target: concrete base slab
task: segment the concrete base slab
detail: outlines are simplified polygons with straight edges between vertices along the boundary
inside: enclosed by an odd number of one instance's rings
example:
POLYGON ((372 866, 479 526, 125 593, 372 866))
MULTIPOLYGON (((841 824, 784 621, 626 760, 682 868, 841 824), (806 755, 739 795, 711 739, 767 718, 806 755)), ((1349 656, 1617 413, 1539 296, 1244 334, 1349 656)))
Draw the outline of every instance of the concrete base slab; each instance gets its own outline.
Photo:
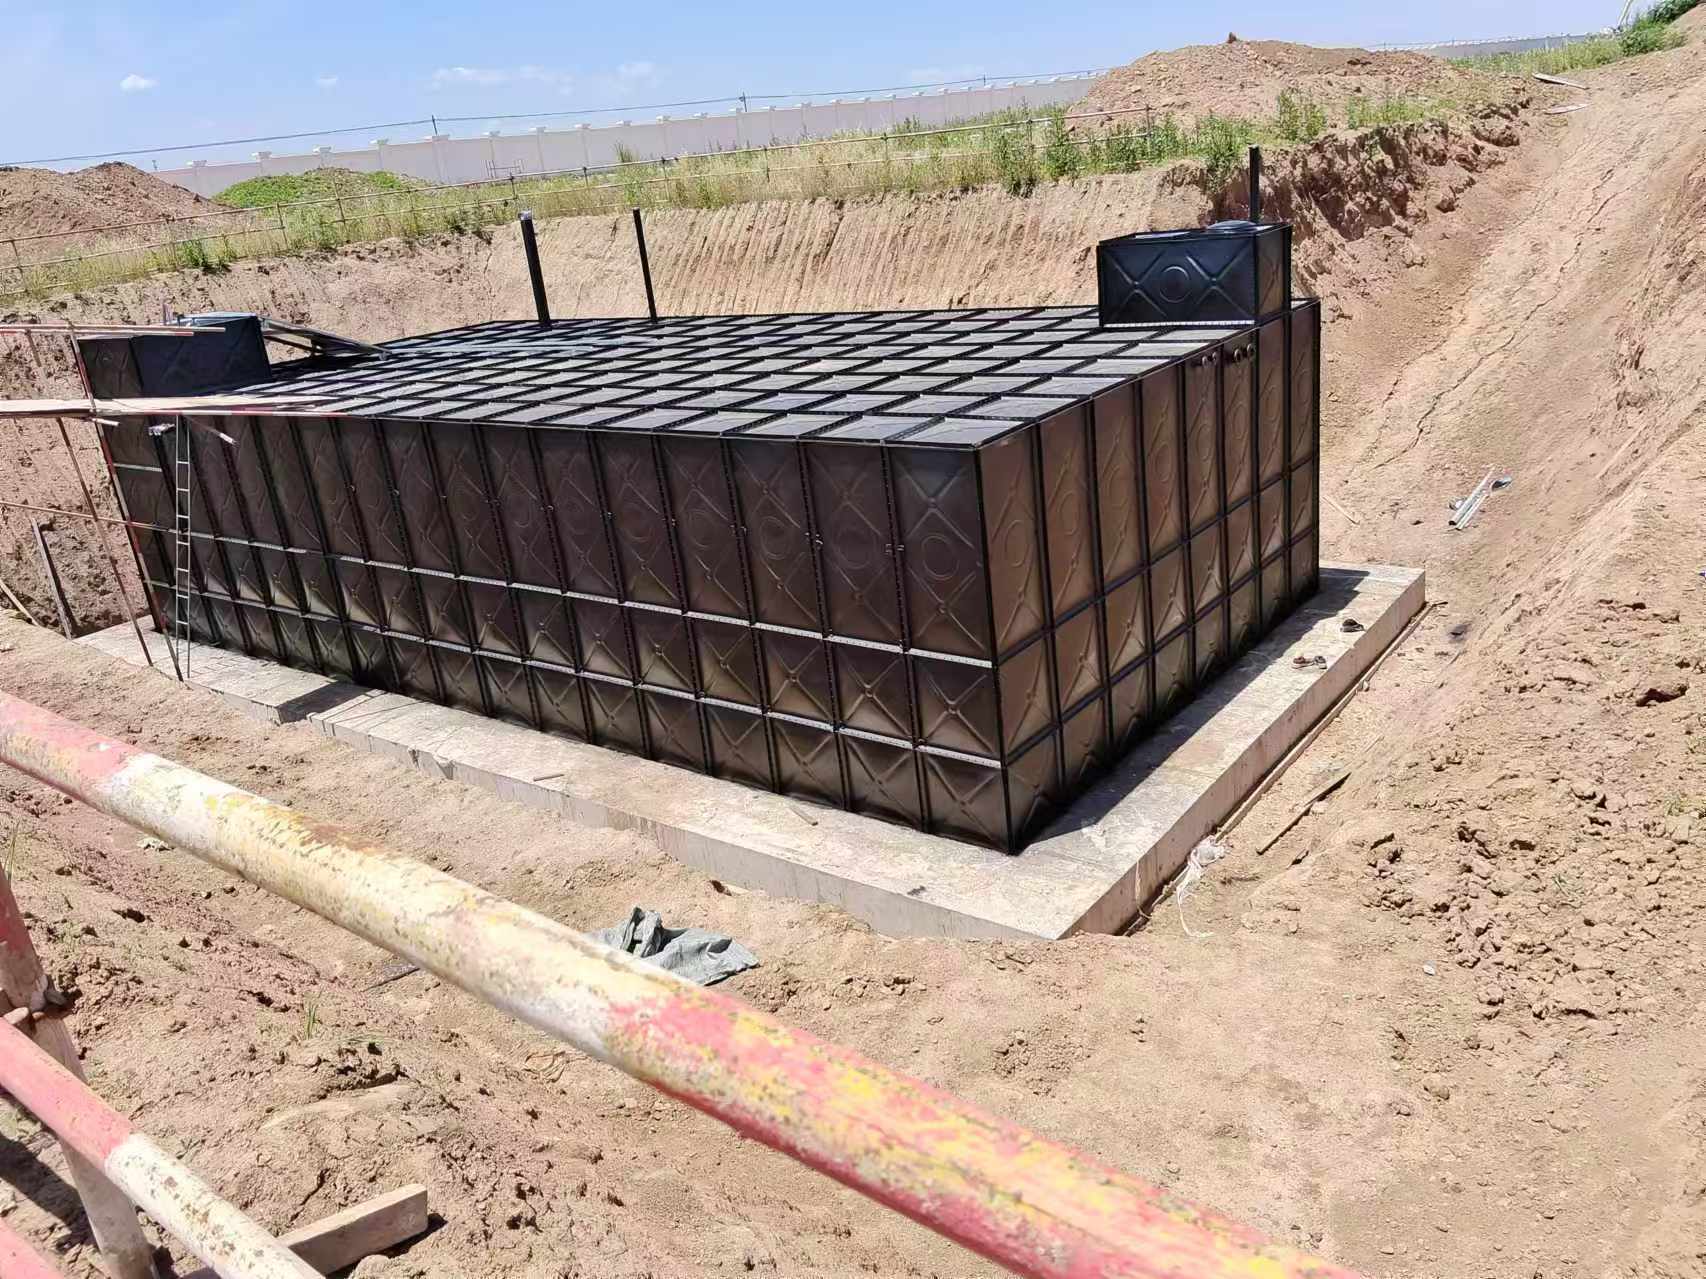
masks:
MULTIPOLYGON (((379 692, 224 650, 196 647, 190 657, 189 679, 250 713, 273 722, 307 721, 335 739, 593 826, 642 830, 681 861, 736 885, 837 905, 889 935, 1056 938, 1078 931, 1118 932, 1184 864, 1190 852, 1368 669, 1424 605, 1424 577, 1418 569, 1324 565, 1318 595, 1133 752, 1019 855, 1009 855, 830 809, 395 694, 379 692), (1326 669, 1294 667, 1299 655, 1325 657, 1326 669), (1345 631, 1347 617, 1363 629, 1345 631)), ((133 664, 144 664, 133 630, 125 624, 80 641, 133 664)), ((161 637, 149 634, 159 672, 172 671, 161 637)))

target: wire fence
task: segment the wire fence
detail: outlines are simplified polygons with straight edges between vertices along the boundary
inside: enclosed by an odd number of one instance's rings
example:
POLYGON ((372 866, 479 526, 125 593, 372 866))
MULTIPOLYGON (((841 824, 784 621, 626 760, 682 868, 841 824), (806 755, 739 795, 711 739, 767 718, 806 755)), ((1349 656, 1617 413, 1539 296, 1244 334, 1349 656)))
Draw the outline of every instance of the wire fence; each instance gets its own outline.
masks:
POLYGON ((770 198, 848 198, 896 192, 914 193, 998 184, 1023 195, 1040 181, 1138 170, 1194 155, 1206 161, 1211 184, 1223 183, 1239 166, 1249 144, 1307 142, 1336 123, 1361 128, 1437 117, 1463 104, 1405 95, 1390 85, 1384 97, 1359 96, 1332 121, 1321 106, 1298 94, 1283 94, 1273 117, 1254 119, 1206 114, 1185 122, 1143 105, 1095 110, 1046 109, 1038 115, 1015 110, 956 125, 926 128, 909 121, 889 130, 646 159, 624 157, 612 163, 523 175, 497 175, 472 181, 346 192, 252 208, 220 208, 162 219, 6 237, 0 249, 0 301, 89 288, 163 271, 223 272, 240 259, 340 248, 349 243, 452 233, 479 233, 530 208, 538 218, 615 213, 632 207, 706 209, 770 198))
POLYGON ((1083 171, 1125 171, 1185 154, 1211 141, 1144 107, 1005 118, 930 129, 916 128, 647 159, 396 190, 356 191, 246 209, 217 209, 173 217, 6 237, 0 264, 0 297, 36 296, 169 270, 221 271, 238 259, 341 246, 350 242, 473 231, 511 219, 524 207, 543 217, 614 212, 630 207, 710 207, 763 197, 845 196, 894 189, 926 190, 1006 180, 1011 185, 1083 171))

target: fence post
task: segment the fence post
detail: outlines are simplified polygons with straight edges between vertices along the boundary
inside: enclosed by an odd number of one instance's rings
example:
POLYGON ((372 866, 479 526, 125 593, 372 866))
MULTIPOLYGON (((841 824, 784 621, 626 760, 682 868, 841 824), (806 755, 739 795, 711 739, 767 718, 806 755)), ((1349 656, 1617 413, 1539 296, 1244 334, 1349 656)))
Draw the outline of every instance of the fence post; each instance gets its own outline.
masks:
MULTIPOLYGON (((134 1207, 126 1196, 91 1163, 62 1141, 61 1146, 103 1260, 114 1279, 157 1279, 151 1248, 143 1234, 134 1207)), ((6 873, 0 867, 0 985, 7 1008, 28 1008, 39 1013, 60 996, 52 989, 32 943, 6 873)), ((84 1078, 73 1038, 62 1020, 53 1015, 36 1019, 33 1029, 36 1044, 79 1080, 84 1078)))
POLYGON ((274 208, 278 223, 278 230, 281 236, 283 250, 289 248, 289 238, 282 204, 275 204, 274 208))

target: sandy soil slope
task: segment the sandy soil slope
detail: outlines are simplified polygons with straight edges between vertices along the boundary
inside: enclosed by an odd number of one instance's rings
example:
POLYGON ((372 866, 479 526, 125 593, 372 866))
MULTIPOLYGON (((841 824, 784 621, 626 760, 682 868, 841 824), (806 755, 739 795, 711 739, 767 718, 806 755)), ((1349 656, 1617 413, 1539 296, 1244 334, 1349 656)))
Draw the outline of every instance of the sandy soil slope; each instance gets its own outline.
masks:
MULTIPOLYGON (((1439 98, 1456 101, 1500 98, 1510 85, 1510 78, 1469 70, 1439 57, 1413 52, 1318 47, 1274 40, 1230 39, 1221 43, 1154 52, 1099 77, 1082 103, 1071 108, 1075 113, 1149 111, 1157 118, 1168 113, 1185 122, 1213 113, 1221 116, 1272 117, 1282 92, 1313 102, 1341 121, 1346 103, 1357 98, 1372 104, 1388 98, 1439 98)), ((1084 127, 1105 128, 1100 122, 1084 122, 1084 127)))
MULTIPOLYGON (((1325 551, 1333 558, 1425 565, 1434 611, 1231 839, 1231 851, 1186 901, 1166 900, 1136 935, 1021 946, 884 940, 826 909, 721 891, 634 838, 578 829, 351 753, 299 729, 260 729, 215 702, 12 623, 0 631, 0 685, 219 775, 345 821, 578 926, 606 924, 637 902, 741 936, 764 960, 733 992, 1371 1275, 1688 1277, 1706 1273, 1706 929, 1701 847, 1706 831, 1706 328, 1698 308, 1706 228, 1706 48, 1695 45, 1592 73, 1588 110, 1559 118, 1482 121, 1484 136, 1425 165, 1365 141, 1344 200, 1318 199, 1327 150, 1276 171, 1277 193, 1316 220, 1304 261, 1334 305, 1327 370, 1325 551), (1447 505, 1496 464, 1514 476, 1466 533, 1446 530, 1447 505), (1260 857, 1260 849, 1322 781, 1349 767, 1348 782, 1260 857)), ((49 965, 84 998, 75 1020, 99 1088, 271 1226, 284 1229, 405 1178, 427 1181, 445 1224, 399 1259, 363 1266, 362 1275, 985 1275, 989 1269, 924 1232, 416 975, 383 985, 384 955, 14 776, 0 773, 0 832, 18 823, 10 864, 49 965)), ((32 1173, 26 1150, 65 1170, 41 1135, 15 1123, 0 1136, 0 1214, 92 1275, 87 1238, 58 1180, 32 1173)), ((874 239, 859 240, 862 278, 841 236, 878 234, 853 210, 821 257, 755 254, 753 273, 805 301, 879 282, 874 239)), ((446 297, 506 299, 517 280, 470 273, 425 249, 412 267, 442 262, 446 297)), ((381 294, 383 289, 282 264, 302 298, 381 294)), ((1018 245, 1056 234, 1047 203, 997 223, 1018 245)), ((1025 300, 1052 280, 980 280, 974 300, 1025 300)), ((974 277, 987 236, 943 241, 974 277)), ((939 225, 928 201, 906 219, 939 225)))

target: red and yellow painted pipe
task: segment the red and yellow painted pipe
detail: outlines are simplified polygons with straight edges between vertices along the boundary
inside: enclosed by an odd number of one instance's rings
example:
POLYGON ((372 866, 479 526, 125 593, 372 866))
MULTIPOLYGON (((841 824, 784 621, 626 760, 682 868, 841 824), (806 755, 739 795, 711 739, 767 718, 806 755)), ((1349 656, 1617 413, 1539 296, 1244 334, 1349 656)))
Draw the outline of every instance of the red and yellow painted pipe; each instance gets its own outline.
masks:
POLYGON ((39 707, 0 693, 0 761, 336 923, 533 1025, 1021 1274, 1061 1279, 1132 1277, 1190 1279, 1352 1279, 1349 1272, 1263 1238, 1244 1226, 845 1049, 790 1027, 734 999, 694 986, 540 915, 361 837, 72 723, 39 707))

